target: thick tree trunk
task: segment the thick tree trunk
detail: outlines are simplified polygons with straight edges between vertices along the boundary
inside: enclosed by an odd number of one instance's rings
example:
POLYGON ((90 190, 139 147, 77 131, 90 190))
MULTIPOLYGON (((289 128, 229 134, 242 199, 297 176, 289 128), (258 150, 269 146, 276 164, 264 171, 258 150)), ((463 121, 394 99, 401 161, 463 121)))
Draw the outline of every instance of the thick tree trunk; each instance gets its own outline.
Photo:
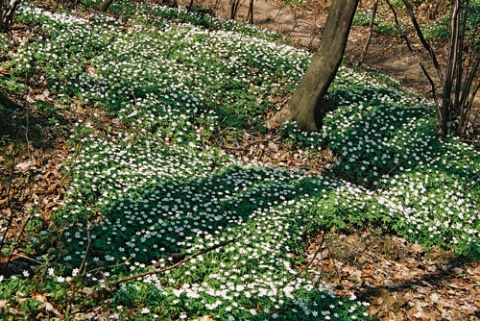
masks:
POLYGON ((302 130, 309 131, 315 131, 321 127, 325 113, 325 107, 323 101, 325 95, 339 68, 343 58, 351 25, 359 0, 333 0, 331 5, 321 41, 309 67, 294 94, 286 106, 272 119, 272 123, 278 123, 286 121, 296 121, 298 125, 302 130))

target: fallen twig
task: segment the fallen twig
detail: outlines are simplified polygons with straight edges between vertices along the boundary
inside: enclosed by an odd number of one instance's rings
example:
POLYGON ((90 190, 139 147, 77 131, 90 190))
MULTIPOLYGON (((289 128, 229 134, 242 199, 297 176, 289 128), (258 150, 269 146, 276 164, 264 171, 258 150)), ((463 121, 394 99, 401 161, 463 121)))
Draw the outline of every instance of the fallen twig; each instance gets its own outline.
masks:
POLYGON ((27 256, 19 253, 13 253, 9 256, 12 257, 16 257, 24 259, 35 263, 40 265, 44 263, 40 261, 27 256))
POLYGON ((316 251, 311 259, 308 263, 308 264, 304 266, 301 270, 294 274, 290 276, 287 280, 290 280, 296 277, 302 273, 308 268, 312 265, 315 259, 320 252, 322 248, 325 238, 325 232, 323 232, 322 235, 322 239, 319 245, 318 246, 316 251))
POLYGON ((249 147, 254 145, 272 142, 278 141, 278 139, 276 138, 272 138, 270 139, 266 139, 252 142, 244 145, 243 148, 231 147, 226 146, 212 145, 218 147, 222 149, 234 150, 235 151, 242 151, 247 152, 251 150, 247 149, 249 147))
POLYGON ((192 255, 187 257, 180 261, 166 268, 152 270, 126 277, 114 282, 110 283, 106 282, 106 290, 110 292, 114 291, 116 287, 125 282, 143 277, 148 275, 152 275, 162 273, 173 269, 199 256, 216 249, 220 248, 237 240, 238 238, 233 239, 229 240, 208 248, 200 251, 192 255))

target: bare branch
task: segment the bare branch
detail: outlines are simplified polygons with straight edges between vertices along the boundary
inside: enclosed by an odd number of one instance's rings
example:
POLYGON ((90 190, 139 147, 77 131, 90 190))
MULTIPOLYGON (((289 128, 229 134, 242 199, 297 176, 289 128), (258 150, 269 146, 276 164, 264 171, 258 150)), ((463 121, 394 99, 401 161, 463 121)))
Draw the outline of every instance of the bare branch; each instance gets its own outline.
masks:
POLYGON ((91 230, 92 230, 94 225, 93 224, 89 224, 89 225, 87 228, 87 247, 85 251, 83 259, 79 268, 79 273, 80 275, 83 274, 86 264, 87 258, 91 248, 91 230))
POLYGON ((374 5, 372 10, 372 14, 371 19, 369 25, 369 32, 368 36, 367 41, 364 47, 358 62, 357 61, 357 66, 361 66, 364 60, 368 50, 368 48, 370 44, 373 32, 374 21, 376 17, 376 14, 378 6, 378 0, 375 0, 374 5))
POLYGON ((420 41, 426 50, 427 50, 431 57, 433 63, 437 72, 439 78, 442 83, 444 78, 439 64, 435 53, 433 49, 424 37, 420 27, 413 11, 413 7, 409 1, 407 0, 402 0, 405 5, 408 13, 410 17, 420 41))
MULTIPOLYGON (((432 98, 434 99, 437 109, 438 115, 441 115, 441 112, 439 108, 438 96, 437 93, 436 86, 432 78, 423 64, 413 49, 407 35, 403 32, 401 37, 405 40, 407 47, 412 54, 414 56, 422 71, 426 77, 429 83, 431 88, 432 98)), ((396 11, 393 6, 390 2, 389 0, 385 0, 388 5, 394 16, 395 23, 399 27, 401 26, 396 11)))

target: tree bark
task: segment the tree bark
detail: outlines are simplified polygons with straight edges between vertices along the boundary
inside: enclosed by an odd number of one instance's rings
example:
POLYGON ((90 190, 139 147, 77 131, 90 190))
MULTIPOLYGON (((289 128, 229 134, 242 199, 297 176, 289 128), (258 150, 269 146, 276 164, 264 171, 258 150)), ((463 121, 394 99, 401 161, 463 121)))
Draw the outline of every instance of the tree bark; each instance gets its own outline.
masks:
POLYGON ((241 4, 240 2, 242 2, 239 0, 232 0, 231 3, 231 11, 230 18, 231 20, 235 20, 238 10, 241 4))
MULTIPOLYGON (((460 15, 459 16, 460 4, 460 0, 456 0, 454 6, 452 17, 452 25, 451 29, 452 33, 450 42, 450 46, 447 69, 444 82, 443 83, 443 93, 441 109, 441 122, 442 136, 445 137, 451 134, 451 121, 450 112, 453 110, 454 102, 452 102, 452 92, 455 80, 455 76, 457 69, 462 62, 459 62, 459 55, 463 48, 459 48, 460 15)), ((461 83, 461 79, 456 79, 456 81, 461 83)))
POLYGON ((112 4, 113 0, 106 0, 103 5, 101 9, 101 12, 106 12, 111 4, 112 4))
POLYGON ((13 18, 14 13, 20 2, 20 0, 0 0, 0 32, 6 32, 8 31, 13 18))
POLYGON ((248 14, 247 16, 250 24, 254 24, 254 0, 250 0, 248 14))
POLYGON ((300 129, 307 131, 315 131, 321 128, 325 114, 325 105, 323 99, 341 64, 344 54, 348 37, 352 22, 359 0, 333 0, 329 12, 321 41, 309 67, 289 102, 271 121, 273 123, 279 123, 287 121, 296 121, 300 129))

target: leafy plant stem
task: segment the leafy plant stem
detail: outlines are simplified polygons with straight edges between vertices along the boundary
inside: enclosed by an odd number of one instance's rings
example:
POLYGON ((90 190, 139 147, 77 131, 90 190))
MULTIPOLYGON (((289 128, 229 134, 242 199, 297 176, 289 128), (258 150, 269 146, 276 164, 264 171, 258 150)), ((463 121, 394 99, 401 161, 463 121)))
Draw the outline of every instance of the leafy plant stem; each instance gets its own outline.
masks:
POLYGON ((93 224, 89 224, 87 230, 86 229, 87 235, 87 246, 83 259, 79 268, 79 275, 83 275, 85 267, 86 267, 86 263, 89 251, 90 251, 91 247, 91 230, 92 230, 94 226, 93 224))

